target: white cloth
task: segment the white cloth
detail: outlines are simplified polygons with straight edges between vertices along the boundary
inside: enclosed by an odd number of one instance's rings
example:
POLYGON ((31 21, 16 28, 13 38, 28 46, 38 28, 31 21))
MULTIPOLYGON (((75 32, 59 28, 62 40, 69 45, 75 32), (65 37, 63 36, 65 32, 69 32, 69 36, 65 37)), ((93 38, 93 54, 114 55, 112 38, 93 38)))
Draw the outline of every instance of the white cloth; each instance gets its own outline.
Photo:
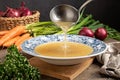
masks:
POLYGON ((100 72, 107 75, 112 76, 119 78, 120 78, 120 48, 119 48, 114 44, 118 44, 120 47, 120 42, 114 42, 112 43, 107 43, 108 47, 107 51, 104 53, 100 55, 99 55, 96 57, 99 62, 103 64, 103 65, 100 70, 100 72))

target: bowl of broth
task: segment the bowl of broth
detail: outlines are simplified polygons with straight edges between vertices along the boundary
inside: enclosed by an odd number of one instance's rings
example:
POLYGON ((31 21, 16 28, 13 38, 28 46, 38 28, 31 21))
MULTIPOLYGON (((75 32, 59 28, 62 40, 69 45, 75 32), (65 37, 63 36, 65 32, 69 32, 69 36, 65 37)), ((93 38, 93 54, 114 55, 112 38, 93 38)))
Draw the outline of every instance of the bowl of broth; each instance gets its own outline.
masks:
POLYGON ((40 36, 27 40, 21 45, 22 51, 28 54, 33 56, 38 57, 42 60, 48 63, 58 65, 69 65, 78 64, 83 62, 87 59, 93 57, 94 57, 105 52, 107 48, 107 46, 103 41, 93 38, 85 36, 75 35, 68 35, 66 36, 67 40, 68 41, 64 41, 64 35, 60 34, 62 35, 48 35, 40 36))

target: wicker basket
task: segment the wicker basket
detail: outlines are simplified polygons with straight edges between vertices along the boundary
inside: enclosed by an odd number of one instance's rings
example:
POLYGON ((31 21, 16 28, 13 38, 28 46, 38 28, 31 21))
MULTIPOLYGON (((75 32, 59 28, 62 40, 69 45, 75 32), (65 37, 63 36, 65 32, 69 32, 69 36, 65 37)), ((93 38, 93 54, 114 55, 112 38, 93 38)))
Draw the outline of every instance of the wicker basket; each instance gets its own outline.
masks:
POLYGON ((0 31, 3 30, 8 30, 14 28, 15 26, 22 25, 31 24, 29 23, 38 22, 39 21, 40 15, 39 11, 33 11, 33 15, 20 17, 16 18, 14 18, 8 17, 10 18, 4 17, 0 17, 0 31))

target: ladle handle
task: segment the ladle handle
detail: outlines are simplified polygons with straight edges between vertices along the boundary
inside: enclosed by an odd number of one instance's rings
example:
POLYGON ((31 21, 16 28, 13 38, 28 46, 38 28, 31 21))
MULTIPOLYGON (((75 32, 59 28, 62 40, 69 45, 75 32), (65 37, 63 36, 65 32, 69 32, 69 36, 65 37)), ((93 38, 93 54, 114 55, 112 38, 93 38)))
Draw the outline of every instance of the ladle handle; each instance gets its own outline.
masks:
MULTIPOLYGON (((88 4, 92 1, 94 0, 87 0, 86 2, 82 4, 78 11, 79 16, 80 16, 82 9, 88 4)), ((80 17, 79 18, 80 20, 80 17)))

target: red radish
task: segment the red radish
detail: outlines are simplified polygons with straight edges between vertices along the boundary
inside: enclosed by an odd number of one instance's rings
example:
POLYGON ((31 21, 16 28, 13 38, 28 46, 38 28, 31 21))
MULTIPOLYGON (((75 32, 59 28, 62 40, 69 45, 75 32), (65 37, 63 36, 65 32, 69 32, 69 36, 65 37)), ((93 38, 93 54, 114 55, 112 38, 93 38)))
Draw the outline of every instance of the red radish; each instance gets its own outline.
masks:
POLYGON ((7 7, 7 11, 5 12, 5 16, 8 17, 20 17, 20 14, 18 10, 11 8, 7 7))
POLYGON ((107 37, 107 33, 106 29, 101 27, 102 28, 98 28, 95 32, 95 38, 102 40, 103 40, 107 37))
POLYGON ((92 37, 94 37, 94 32, 90 29, 87 27, 85 27, 81 29, 79 33, 79 35, 87 36, 92 37))

